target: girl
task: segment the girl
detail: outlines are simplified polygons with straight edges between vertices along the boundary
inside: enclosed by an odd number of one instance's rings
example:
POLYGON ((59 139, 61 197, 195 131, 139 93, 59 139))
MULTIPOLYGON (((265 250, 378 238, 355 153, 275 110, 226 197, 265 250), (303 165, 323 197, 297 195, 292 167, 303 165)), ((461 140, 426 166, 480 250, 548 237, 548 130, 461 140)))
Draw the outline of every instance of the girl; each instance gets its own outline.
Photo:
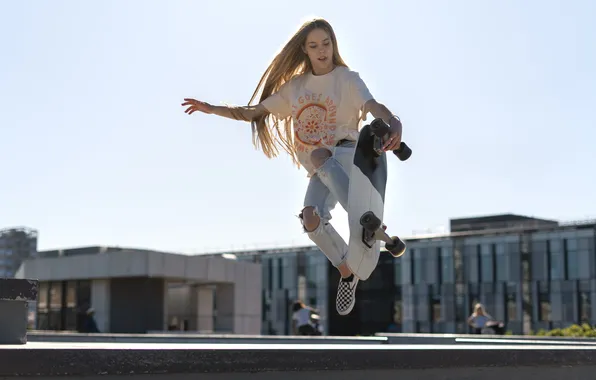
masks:
POLYGON ((280 147, 289 154, 296 166, 305 168, 308 173, 309 181, 304 201, 304 206, 299 216, 304 230, 341 274, 336 300, 336 310, 341 315, 347 315, 353 309, 355 302, 355 292, 358 281, 345 262, 348 246, 330 223, 331 211, 338 202, 347 210, 349 172, 359 131, 359 124, 369 112, 376 118, 381 118, 390 125, 390 133, 383 146, 386 151, 397 149, 401 143, 402 125, 398 117, 392 114, 386 107, 375 100, 357 72, 350 70, 340 55, 335 34, 330 24, 325 19, 314 19, 303 24, 273 60, 263 75, 247 106, 216 106, 190 98, 184 99, 185 112, 190 115, 196 111, 251 122, 254 146, 261 149, 268 158, 277 157, 280 147), (256 105, 251 105, 260 91, 261 95, 256 105))
POLYGON ((483 304, 477 303, 474 307, 473 312, 468 319, 468 323, 473 329, 475 334, 481 334, 483 329, 487 327, 487 323, 494 320, 490 315, 486 313, 483 304))

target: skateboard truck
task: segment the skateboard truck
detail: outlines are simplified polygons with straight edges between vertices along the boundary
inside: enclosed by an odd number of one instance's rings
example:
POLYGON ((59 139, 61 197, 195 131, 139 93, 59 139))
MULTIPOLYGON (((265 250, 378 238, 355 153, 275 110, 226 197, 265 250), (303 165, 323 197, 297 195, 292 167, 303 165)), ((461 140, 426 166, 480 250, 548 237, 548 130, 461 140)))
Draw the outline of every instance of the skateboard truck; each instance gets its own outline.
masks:
MULTIPOLYGON (((384 122, 381 118, 377 118, 371 122, 370 127, 374 137, 373 146, 375 153, 379 156, 383 153, 382 146, 382 140, 389 132, 390 128, 388 124, 384 122)), ((406 160, 412 155, 412 150, 402 141, 398 149, 392 151, 402 162, 406 160)))
POLYGON ((389 236, 383 228, 382 221, 371 211, 367 211, 360 217, 360 223, 363 228, 362 237, 362 242, 370 249, 378 239, 385 242, 385 248, 395 257, 399 257, 405 253, 406 247, 405 243, 397 236, 389 236))

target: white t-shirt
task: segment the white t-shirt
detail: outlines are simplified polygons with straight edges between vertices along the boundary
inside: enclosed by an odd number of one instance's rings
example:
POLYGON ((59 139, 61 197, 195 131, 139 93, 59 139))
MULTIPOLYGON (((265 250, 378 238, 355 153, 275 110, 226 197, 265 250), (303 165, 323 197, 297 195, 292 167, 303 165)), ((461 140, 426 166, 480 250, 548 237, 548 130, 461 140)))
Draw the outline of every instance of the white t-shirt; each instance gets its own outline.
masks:
POLYGON ((475 328, 484 328, 487 322, 491 320, 490 316, 484 315, 479 315, 475 316, 472 316, 471 319, 472 323, 475 328))
POLYGON ((296 326, 298 327, 304 325, 310 324, 310 317, 311 313, 309 309, 303 308, 299 310, 295 312, 294 311, 293 318, 295 322, 296 320, 296 326))
POLYGON ((360 121, 365 119, 362 110, 365 103, 373 98, 370 92, 358 73, 343 66, 338 66, 326 75, 314 75, 310 72, 296 77, 281 86, 278 92, 265 99, 262 103, 266 109, 280 119, 291 116, 294 135, 294 143, 300 164, 312 175, 315 169, 310 160, 310 155, 313 150, 323 147, 333 147, 341 139, 357 140, 360 121))

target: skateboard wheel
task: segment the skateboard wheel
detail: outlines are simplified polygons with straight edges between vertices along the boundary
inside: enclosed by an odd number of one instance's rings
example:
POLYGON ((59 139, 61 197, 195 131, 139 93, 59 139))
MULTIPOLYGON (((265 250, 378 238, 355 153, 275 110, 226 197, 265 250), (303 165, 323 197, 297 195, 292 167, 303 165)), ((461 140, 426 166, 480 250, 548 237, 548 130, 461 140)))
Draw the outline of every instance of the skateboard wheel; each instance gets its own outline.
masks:
POLYGON ((392 236, 391 238, 393 242, 390 244, 386 244, 385 247, 392 255, 392 256, 396 258, 401 256, 405 253, 406 247, 405 243, 398 237, 396 236, 392 236))
POLYGON ((392 152, 402 161, 406 161, 411 156, 412 152, 412 150, 403 142, 401 142, 400 147, 392 152))
POLYGON ((360 219, 360 223, 363 227, 366 230, 370 232, 376 232, 380 227, 381 229, 382 222, 372 211, 368 211, 362 215, 360 219))
POLYGON ((381 118, 377 118, 371 122, 370 127, 372 133, 381 138, 385 136, 389 131, 389 127, 381 118))

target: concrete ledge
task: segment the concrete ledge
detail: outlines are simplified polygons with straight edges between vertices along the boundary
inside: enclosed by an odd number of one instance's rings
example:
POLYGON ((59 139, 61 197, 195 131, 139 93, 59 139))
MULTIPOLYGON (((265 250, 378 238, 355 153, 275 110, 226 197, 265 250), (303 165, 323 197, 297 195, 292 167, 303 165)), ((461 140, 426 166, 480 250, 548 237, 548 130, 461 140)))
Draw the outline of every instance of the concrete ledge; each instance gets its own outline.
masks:
POLYGON ((238 344, 253 344, 257 343, 266 344, 345 344, 378 345, 387 343, 388 337, 353 337, 331 336, 278 336, 256 335, 226 334, 180 334, 176 333, 146 334, 111 334, 107 333, 93 334, 85 334, 70 332, 28 331, 28 342, 60 342, 81 343, 85 342, 122 343, 179 343, 183 344, 194 343, 215 343, 238 344))
POLYGON ((37 300, 38 284, 36 280, 5 278, 0 278, 0 344, 25 344, 27 340, 28 308, 28 302, 37 300))
POLYGON ((37 299, 38 287, 38 280, 7 278, 0 278, 0 300, 23 301, 34 301, 37 299))
POLYGON ((596 344, 596 338, 578 337, 560 337, 538 336, 510 335, 490 335, 456 334, 427 334, 421 333, 417 334, 403 333, 378 333, 374 335, 380 337, 384 337, 388 339, 387 344, 405 344, 409 345, 422 344, 454 344, 458 343, 473 344, 571 344, 577 344, 575 345, 586 344, 590 345, 596 344))
MULTIPOLYGON (((230 373, 173 374, 151 374, 131 375, 134 380, 193 380, 199 379, 228 380, 248 379, 253 380, 279 380, 281 375, 286 380, 360 380, 364 379, 385 380, 407 379, 426 380, 474 380, 478 379, 487 380, 531 380, 592 379, 594 366, 577 366, 575 367, 553 367, 547 368, 525 367, 486 367, 412 370, 377 370, 307 371, 285 372, 230 373)), ((85 376, 84 380, 122 380, 123 376, 95 375, 97 376, 85 376)), ((74 376, 36 376, 35 380, 71 380, 74 376)))
POLYGON ((435 346, 418 345, 412 347, 380 345, 269 345, 257 344, 253 345, 165 344, 84 344, 30 343, 24 346, 0 347, 1 366, 0 376, 58 376, 109 375, 229 373, 247 375, 262 372, 331 371, 339 379, 345 371, 360 371, 363 375, 369 371, 391 371, 395 377, 403 371, 439 369, 443 371, 482 368, 509 367, 534 367, 535 371, 542 369, 540 379, 548 379, 549 368, 568 366, 585 366, 588 374, 593 374, 596 369, 596 347, 512 346, 443 345, 435 346))

